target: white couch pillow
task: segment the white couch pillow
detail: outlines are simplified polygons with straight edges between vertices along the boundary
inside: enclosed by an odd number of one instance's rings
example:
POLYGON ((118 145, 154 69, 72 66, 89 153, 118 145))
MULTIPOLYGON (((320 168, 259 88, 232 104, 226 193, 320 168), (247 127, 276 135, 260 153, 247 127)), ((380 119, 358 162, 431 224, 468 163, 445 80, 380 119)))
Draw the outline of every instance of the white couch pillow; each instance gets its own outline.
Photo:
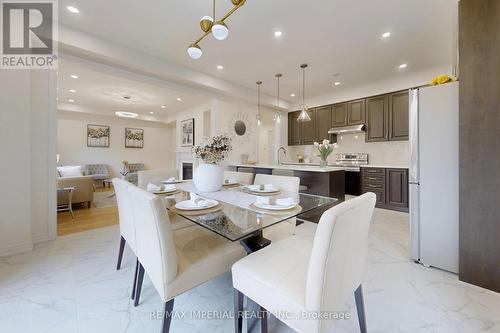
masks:
POLYGON ((57 169, 61 177, 70 177, 83 176, 82 167, 80 166, 60 166, 62 167, 57 167, 57 169))

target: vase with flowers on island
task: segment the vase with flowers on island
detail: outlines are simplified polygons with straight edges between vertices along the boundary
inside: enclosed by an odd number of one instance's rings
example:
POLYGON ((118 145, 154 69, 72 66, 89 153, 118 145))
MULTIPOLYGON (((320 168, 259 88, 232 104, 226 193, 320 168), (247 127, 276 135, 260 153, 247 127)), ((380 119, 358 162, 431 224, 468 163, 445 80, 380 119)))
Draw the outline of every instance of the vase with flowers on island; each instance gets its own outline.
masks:
POLYGON ((333 151, 333 145, 331 145, 329 140, 325 139, 321 142, 323 143, 314 142, 314 147, 318 150, 319 154, 318 157, 320 157, 320 166, 325 168, 328 164, 328 160, 327 162, 328 157, 333 151))
POLYGON ((229 153, 232 149, 231 138, 224 134, 222 134, 211 138, 192 148, 193 153, 196 158, 204 161, 194 170, 193 181, 197 189, 202 192, 214 192, 221 189, 223 182, 223 170, 219 163, 226 159, 229 153))

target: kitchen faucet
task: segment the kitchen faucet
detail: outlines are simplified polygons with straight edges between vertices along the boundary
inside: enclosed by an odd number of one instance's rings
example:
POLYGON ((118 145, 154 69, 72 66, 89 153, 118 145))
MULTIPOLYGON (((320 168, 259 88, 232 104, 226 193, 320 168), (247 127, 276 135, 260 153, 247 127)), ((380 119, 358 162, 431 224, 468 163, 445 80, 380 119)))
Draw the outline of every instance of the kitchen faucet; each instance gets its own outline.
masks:
POLYGON ((280 157, 280 153, 282 150, 285 156, 286 154, 286 149, 282 146, 280 146, 277 151, 278 166, 279 165, 281 164, 280 157))

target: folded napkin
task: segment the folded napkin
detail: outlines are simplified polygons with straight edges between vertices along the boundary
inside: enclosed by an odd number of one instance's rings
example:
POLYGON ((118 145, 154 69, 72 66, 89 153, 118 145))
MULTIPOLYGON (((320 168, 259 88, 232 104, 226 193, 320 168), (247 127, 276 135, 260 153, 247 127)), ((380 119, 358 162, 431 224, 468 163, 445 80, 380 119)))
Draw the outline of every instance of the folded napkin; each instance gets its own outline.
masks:
POLYGON ((173 184, 165 184, 167 185, 163 185, 163 190, 167 192, 170 192, 176 190, 176 186, 173 184))
POLYGON ((190 193, 190 200, 194 206, 199 207, 203 207, 208 206, 208 201, 204 199, 199 197, 198 195, 194 193, 190 193))
POLYGON ((175 177, 171 177, 164 181, 165 182, 170 183, 171 182, 175 182, 176 178, 175 180, 175 177))
POLYGON ((289 197, 285 198, 280 198, 278 199, 267 197, 258 196, 256 199, 256 203, 260 204, 278 206, 282 206, 287 207, 296 204, 295 200, 294 199, 289 197))
POLYGON ((157 185, 150 183, 148 183, 147 186, 147 191, 150 192, 158 192, 162 191, 162 185, 157 185))
POLYGON ((272 191, 277 190, 277 188, 273 186, 275 185, 269 184, 265 184, 261 185, 248 185, 248 189, 252 191, 272 191))
POLYGON ((238 180, 234 178, 227 178, 224 180, 224 184, 233 184, 238 183, 238 180))

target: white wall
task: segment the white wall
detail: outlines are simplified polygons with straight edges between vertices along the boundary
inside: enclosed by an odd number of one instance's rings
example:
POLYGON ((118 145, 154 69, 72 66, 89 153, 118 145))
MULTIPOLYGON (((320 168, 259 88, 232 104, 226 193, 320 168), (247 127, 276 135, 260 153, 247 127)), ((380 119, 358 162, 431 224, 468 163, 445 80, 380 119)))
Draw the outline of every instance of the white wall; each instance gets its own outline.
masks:
POLYGON ((113 176, 118 176, 122 168, 122 161, 126 160, 130 163, 144 163, 146 169, 160 169, 175 168, 175 162, 170 158, 173 145, 171 141, 173 127, 160 123, 115 117, 102 116, 71 112, 59 111, 57 123, 57 152, 60 156, 60 163, 64 165, 78 165, 98 163, 107 164, 113 176), (87 124, 110 125, 110 148, 87 147, 86 136, 87 124), (144 130, 144 148, 125 148, 124 132, 126 127, 140 128, 144 130))
MULTIPOLYGON (((358 134, 345 134, 338 137, 338 144, 328 159, 330 163, 335 161, 335 154, 340 153, 369 153, 369 164, 386 166, 403 167, 408 167, 409 161, 409 146, 408 141, 374 142, 365 142, 365 133, 358 134)), ((310 158, 312 163, 319 163, 320 159, 314 146, 311 145, 307 146, 289 146, 288 148, 286 160, 292 162, 298 161, 296 155, 299 154, 306 158, 310 158)))
POLYGON ((26 70, 0 70, 0 140, 2 144, 2 152, 0 156, 0 183, 3 189, 0 193, 0 256, 31 250, 34 243, 55 238, 56 223, 55 202, 55 146, 55 126, 55 73, 41 70, 30 71, 26 70))
MULTIPOLYGON (((263 126, 259 129, 256 122, 257 106, 253 104, 228 99, 215 98, 209 102, 178 112, 167 117, 166 122, 176 122, 177 136, 176 152, 183 156, 191 151, 191 147, 181 147, 180 142, 181 128, 180 121, 191 118, 195 118, 195 144, 199 144, 203 138, 203 134, 204 122, 203 113, 210 110, 210 136, 221 134, 229 134, 233 139, 233 150, 224 164, 241 163, 241 154, 245 153, 250 155, 250 159, 261 159, 266 161, 268 149, 275 149, 275 147, 267 147, 267 130, 272 129, 274 125, 272 119, 273 115, 275 111, 265 107, 261 107, 261 111, 263 118, 263 126), (234 134, 233 124, 238 118, 246 122, 248 134, 243 137, 239 137, 234 134)), ((283 125, 286 127, 286 121, 283 125)))

